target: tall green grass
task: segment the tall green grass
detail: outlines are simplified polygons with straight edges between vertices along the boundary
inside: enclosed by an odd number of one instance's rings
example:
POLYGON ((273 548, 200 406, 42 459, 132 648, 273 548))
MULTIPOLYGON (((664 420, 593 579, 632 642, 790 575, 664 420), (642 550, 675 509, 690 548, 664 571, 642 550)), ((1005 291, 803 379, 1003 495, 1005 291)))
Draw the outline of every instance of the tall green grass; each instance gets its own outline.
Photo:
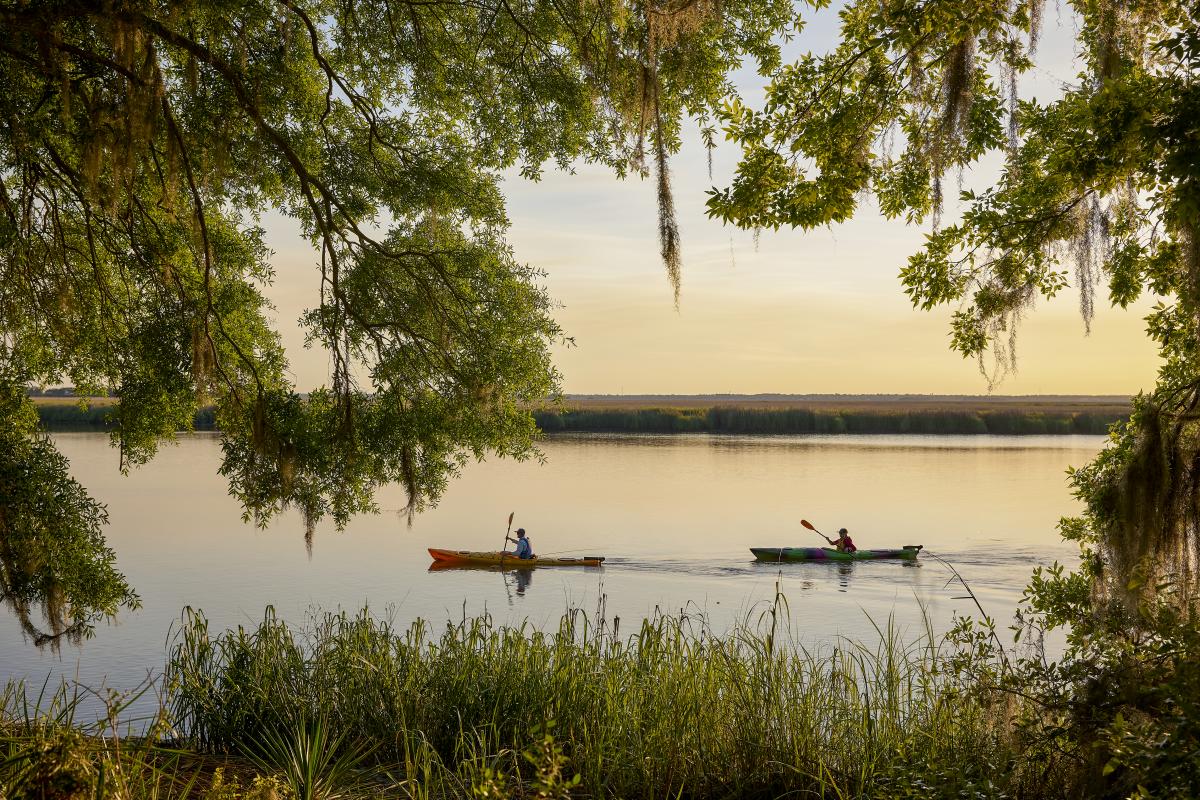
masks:
POLYGON ((714 635, 703 618, 685 614, 647 620, 631 635, 620 634, 619 620, 570 611, 553 632, 497 625, 485 614, 436 631, 422 621, 402 629, 366 613, 315 615, 296 628, 268 611, 261 625, 212 634, 204 616, 188 611, 171 653, 159 713, 120 736, 118 717, 133 698, 107 694, 105 717, 89 727, 76 720, 79 695, 62 689, 45 703, 11 683, 0 697, 0 797, 255 800, 375 797, 432 798, 618 797, 1011 798, 1050 796, 1058 763, 1019 751, 1010 720, 1018 705, 1003 701, 977 676, 993 674, 966 637, 940 640, 929 629, 909 640, 888 624, 872 645, 842 641, 819 650, 805 649, 780 622, 790 616, 782 596, 723 635, 714 635))
POLYGON ((569 431, 651 433, 704 432, 760 434, 982 434, 1021 435, 1106 434, 1111 425, 1123 418, 1119 414, 951 410, 873 411, 862 409, 835 411, 792 408, 758 409, 715 407, 710 409, 690 408, 641 409, 543 409, 533 412, 539 428, 548 433, 569 431))
POLYGON ((194 796, 206 770, 197 756, 160 742, 167 727, 162 709, 148 718, 130 718, 124 713, 150 685, 132 693, 94 692, 62 684, 51 690, 47 684, 32 695, 25 684, 10 682, 0 689, 0 798, 35 798, 39 800, 102 800, 109 798, 128 800, 153 800, 194 796), (80 702, 89 695, 101 699, 105 712, 99 719, 89 720, 79 717, 80 702))
POLYGON ((883 627, 874 645, 845 642, 819 650, 806 649, 781 627, 782 599, 763 614, 718 637, 694 616, 661 616, 643 623, 633 635, 621 635, 618 622, 568 612, 554 632, 496 625, 488 616, 466 618, 437 632, 421 621, 402 630, 367 613, 319 615, 298 628, 281 621, 269 610, 259 627, 212 634, 203 615, 187 612, 168 667, 173 717, 195 749, 251 754, 295 727, 295 719, 322 720, 328 734, 356 752, 367 746, 411 797, 478 788, 480 774, 530 776, 518 754, 537 747, 543 732, 552 729, 562 775, 579 774, 579 792, 591 797, 770 797, 997 796, 1002 782, 1010 796, 1021 796, 1024 777, 1001 708, 960 680, 963 652, 948 653, 930 631, 907 643, 892 626, 883 627), (932 782, 937 787, 911 796, 908 790, 932 782))

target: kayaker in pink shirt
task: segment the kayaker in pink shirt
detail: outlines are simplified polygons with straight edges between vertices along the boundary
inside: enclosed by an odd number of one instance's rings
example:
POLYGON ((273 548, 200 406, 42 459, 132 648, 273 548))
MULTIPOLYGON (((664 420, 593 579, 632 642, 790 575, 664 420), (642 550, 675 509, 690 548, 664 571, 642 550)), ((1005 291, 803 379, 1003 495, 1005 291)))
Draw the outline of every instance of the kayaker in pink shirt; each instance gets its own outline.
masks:
POLYGON ((836 541, 823 536, 829 543, 841 552, 855 553, 857 549, 850 537, 846 528, 839 529, 839 537, 836 541))

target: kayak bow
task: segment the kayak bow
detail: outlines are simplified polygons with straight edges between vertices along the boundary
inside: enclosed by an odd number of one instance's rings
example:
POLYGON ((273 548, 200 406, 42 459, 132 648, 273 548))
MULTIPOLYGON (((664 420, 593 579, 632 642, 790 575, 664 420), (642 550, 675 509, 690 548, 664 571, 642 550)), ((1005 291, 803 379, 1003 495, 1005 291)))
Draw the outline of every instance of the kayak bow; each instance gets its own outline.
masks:
POLYGON ((852 553, 840 551, 834 548, 822 547, 754 548, 749 548, 759 562, 851 561, 861 560, 894 559, 915 560, 924 545, 907 545, 900 549, 886 549, 858 550, 852 553))
POLYGON ((562 567, 573 566, 594 567, 601 566, 605 558, 601 556, 588 556, 573 558, 551 557, 535 557, 528 559, 521 559, 508 552, 449 550, 430 548, 427 550, 437 564, 454 565, 486 565, 517 569, 525 569, 535 567, 562 567))

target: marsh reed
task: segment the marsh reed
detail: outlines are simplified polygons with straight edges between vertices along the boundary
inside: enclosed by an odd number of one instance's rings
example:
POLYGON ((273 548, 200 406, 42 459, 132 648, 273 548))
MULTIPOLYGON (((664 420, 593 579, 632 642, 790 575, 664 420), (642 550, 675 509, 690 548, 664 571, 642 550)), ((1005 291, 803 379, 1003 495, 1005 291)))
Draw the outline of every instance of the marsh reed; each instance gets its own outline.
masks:
POLYGON ((771 607, 718 636, 696 615, 658 615, 630 634, 621 634, 618 622, 572 610, 553 631, 498 625, 484 614, 436 629, 423 621, 401 628, 366 612, 313 615, 303 626, 291 626, 269 609, 258 628, 212 633, 200 612, 186 613, 167 671, 172 716, 192 748, 210 752, 254 752, 263 741, 319 719, 341 743, 389 769, 410 795, 435 796, 450 782, 465 792, 489 769, 527 780, 530 765, 516 755, 537 747, 549 730, 566 772, 579 774, 578 795, 597 797, 878 797, 937 775, 950 796, 970 796, 1002 779, 1017 758, 1008 745, 1006 721, 996 705, 959 679, 966 673, 929 629, 908 642, 892 624, 880 626, 875 644, 841 642, 814 650, 804 647, 786 624, 786 602, 781 596, 771 607))

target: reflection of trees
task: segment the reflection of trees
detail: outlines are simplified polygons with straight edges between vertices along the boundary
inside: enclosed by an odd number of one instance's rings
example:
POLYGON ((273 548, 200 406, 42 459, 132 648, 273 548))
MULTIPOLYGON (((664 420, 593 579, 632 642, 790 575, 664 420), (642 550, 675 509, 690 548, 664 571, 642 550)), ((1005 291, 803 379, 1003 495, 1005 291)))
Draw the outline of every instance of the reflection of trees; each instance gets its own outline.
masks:
POLYGON ((105 543, 101 530, 107 519, 107 510, 89 496, 83 486, 70 478, 68 461, 44 434, 36 433, 36 416, 22 396, 12 393, 0 397, 0 599, 14 612, 24 633, 38 645, 56 645, 64 639, 75 642, 89 633, 97 620, 115 615, 119 607, 135 608, 139 601, 121 575, 114 569, 114 553, 105 543), (35 621, 39 609, 42 619, 35 621))

